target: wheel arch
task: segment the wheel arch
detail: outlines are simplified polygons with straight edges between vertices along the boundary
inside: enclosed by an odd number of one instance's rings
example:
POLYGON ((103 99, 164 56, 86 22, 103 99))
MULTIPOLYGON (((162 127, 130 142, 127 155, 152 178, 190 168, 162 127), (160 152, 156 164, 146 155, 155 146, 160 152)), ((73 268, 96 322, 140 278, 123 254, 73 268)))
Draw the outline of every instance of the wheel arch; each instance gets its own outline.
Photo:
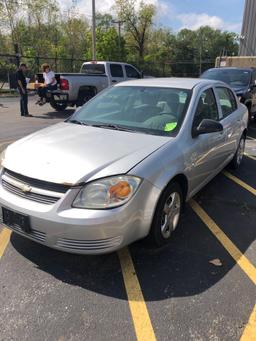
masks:
POLYGON ((178 184, 181 188, 183 196, 183 204, 185 204, 188 193, 188 188, 189 188, 188 184, 188 180, 186 176, 182 173, 178 173, 170 178, 168 182, 166 182, 166 183, 162 190, 160 195, 159 196, 156 207, 157 207, 158 203, 161 198, 162 195, 168 186, 172 183, 178 183, 178 184))
POLYGON ((80 87, 79 86, 78 94, 84 92, 89 91, 93 91, 96 96, 97 92, 97 88, 94 86, 88 85, 84 85, 80 87))

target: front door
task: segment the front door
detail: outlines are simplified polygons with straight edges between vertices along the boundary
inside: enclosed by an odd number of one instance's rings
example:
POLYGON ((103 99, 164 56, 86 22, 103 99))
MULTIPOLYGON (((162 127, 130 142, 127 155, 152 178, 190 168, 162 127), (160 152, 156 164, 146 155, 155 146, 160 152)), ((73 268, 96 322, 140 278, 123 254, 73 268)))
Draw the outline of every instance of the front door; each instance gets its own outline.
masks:
MULTIPOLYGON (((190 178, 192 192, 196 191, 200 188, 212 177, 220 170, 225 160, 225 155, 224 151, 225 145, 225 131, 203 134, 196 137, 192 138, 191 145, 186 157, 188 164, 188 175, 190 178)), ((201 123, 203 119, 211 119, 216 121, 220 121, 219 111, 214 92, 212 88, 208 88, 201 93, 194 116, 193 125, 192 129, 196 127, 201 123)))

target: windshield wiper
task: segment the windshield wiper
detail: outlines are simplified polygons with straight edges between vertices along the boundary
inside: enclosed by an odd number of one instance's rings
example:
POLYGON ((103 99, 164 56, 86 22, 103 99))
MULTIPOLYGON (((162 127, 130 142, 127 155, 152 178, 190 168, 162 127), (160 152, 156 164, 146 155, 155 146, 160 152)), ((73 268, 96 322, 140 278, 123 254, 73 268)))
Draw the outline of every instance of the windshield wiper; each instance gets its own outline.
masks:
POLYGON ((80 125, 86 125, 86 124, 80 121, 75 119, 70 119, 72 120, 68 120, 67 122, 80 125))
POLYGON ((101 124, 92 124, 93 127, 102 128, 117 130, 122 131, 135 132, 135 130, 124 127, 114 124, 103 123, 101 124))

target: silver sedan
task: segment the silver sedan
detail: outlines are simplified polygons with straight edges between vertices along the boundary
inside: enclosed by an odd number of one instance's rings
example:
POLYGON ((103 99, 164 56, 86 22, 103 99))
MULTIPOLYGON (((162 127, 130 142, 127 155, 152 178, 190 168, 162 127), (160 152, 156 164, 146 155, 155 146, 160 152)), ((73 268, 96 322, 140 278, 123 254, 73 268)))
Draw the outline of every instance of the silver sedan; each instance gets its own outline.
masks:
POLYGON ((23 236, 53 248, 74 253, 94 254, 111 252, 146 236, 158 247, 168 243, 172 236, 172 232, 178 227, 182 208, 185 203, 227 165, 238 167, 242 160, 247 129, 248 113, 246 107, 239 102, 231 88, 222 82, 199 79, 149 79, 125 82, 108 89, 96 96, 64 122, 38 132, 22 139, 10 145, 1 157, 2 168, 0 172, 0 222, 4 225, 23 236))

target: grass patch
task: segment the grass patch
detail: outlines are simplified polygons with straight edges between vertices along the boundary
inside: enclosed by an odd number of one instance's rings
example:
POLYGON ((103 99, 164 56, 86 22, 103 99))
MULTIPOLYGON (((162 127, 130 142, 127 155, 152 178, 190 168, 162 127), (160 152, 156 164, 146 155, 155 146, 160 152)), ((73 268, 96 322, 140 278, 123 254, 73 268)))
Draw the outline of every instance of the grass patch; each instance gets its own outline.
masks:
POLYGON ((10 89, 0 89, 0 97, 4 97, 8 96, 15 97, 19 95, 17 91, 18 90, 10 89))

